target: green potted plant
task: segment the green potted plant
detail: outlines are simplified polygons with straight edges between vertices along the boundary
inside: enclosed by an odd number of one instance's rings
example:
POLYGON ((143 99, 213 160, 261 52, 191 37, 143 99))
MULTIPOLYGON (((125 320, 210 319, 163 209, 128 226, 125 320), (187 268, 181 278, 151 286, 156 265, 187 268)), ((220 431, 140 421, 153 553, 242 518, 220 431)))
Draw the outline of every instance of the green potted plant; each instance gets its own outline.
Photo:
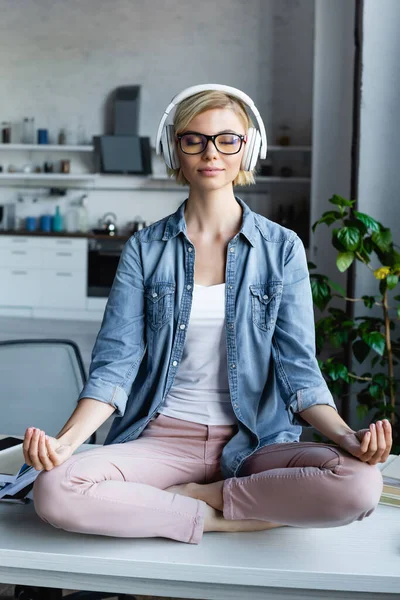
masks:
POLYGON ((400 275, 400 253, 395 249, 399 247, 393 242, 391 230, 369 216, 354 209, 355 201, 335 195, 329 201, 335 208, 326 212, 312 227, 313 232, 320 225, 335 226, 332 231, 332 245, 337 250, 336 265, 340 272, 345 272, 355 260, 364 265, 376 282, 376 294, 364 295, 360 298, 348 298, 344 289, 325 275, 315 272, 316 265, 309 263, 311 284, 314 304, 322 311, 328 310, 316 323, 316 347, 320 368, 334 397, 343 398, 350 385, 351 397, 356 396, 357 402, 356 412, 361 420, 371 412, 371 422, 388 417, 392 425, 393 435, 393 453, 400 454, 399 381, 395 375, 395 367, 400 356, 400 340, 396 324, 400 318, 400 295, 395 295, 400 275), (346 312, 347 303, 361 303, 366 310, 366 315, 353 317, 346 312), (344 363, 345 348, 350 346, 353 359, 351 369, 344 363), (357 362, 366 370, 360 374, 353 372, 357 362), (329 357, 322 360, 322 355, 326 356, 327 346, 329 357), (335 298, 335 307, 330 305, 335 298), (371 267, 372 259, 375 265, 371 267))

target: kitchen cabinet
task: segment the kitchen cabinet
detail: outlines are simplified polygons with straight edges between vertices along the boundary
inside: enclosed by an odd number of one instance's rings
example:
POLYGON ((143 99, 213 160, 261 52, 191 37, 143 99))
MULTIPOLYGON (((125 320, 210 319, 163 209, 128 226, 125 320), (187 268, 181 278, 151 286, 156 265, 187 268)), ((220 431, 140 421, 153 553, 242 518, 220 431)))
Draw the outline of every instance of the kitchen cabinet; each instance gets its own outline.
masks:
POLYGON ((0 236, 0 307, 8 307, 15 308, 22 307, 59 309, 66 310, 86 310, 87 270, 87 239, 30 237, 30 236, 5 236, 0 236))

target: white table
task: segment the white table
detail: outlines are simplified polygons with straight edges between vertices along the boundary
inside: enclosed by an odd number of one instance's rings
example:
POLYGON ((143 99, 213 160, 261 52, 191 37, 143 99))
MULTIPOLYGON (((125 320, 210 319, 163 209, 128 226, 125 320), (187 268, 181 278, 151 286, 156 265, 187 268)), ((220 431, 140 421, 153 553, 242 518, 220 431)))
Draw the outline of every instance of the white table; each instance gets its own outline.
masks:
POLYGON ((308 529, 286 527, 263 532, 228 534, 207 532, 198 546, 162 539, 126 539, 68 533, 45 524, 36 515, 32 504, 24 505, 0 503, 0 582, 7 584, 20 584, 60 588, 105 591, 120 593, 206 599, 292 600, 297 599, 361 599, 398 600, 400 596, 400 509, 380 505, 369 518, 340 528, 308 529))

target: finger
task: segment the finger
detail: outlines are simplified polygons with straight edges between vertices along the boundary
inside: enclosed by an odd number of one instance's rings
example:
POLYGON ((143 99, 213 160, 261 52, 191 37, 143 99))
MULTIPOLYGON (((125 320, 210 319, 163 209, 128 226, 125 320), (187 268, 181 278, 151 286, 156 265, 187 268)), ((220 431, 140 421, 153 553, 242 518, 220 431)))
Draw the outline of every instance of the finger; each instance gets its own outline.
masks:
POLYGON ((368 429, 367 433, 366 431, 361 442, 361 446, 360 447, 362 454, 366 454, 368 451, 370 441, 371 437, 371 433, 368 429))
POLYGON ((376 451, 377 447, 377 442, 376 435, 375 424, 370 424, 369 429, 365 436, 368 440, 368 446, 365 450, 365 445, 363 448, 364 454, 360 458, 364 462, 369 462, 374 455, 376 451))
POLYGON ((46 448, 50 459, 54 466, 59 466, 57 465, 61 462, 59 456, 54 448, 52 447, 49 436, 46 436, 46 448))
POLYGON ((370 455, 371 456, 372 456, 376 453, 377 449, 377 436, 376 427, 375 423, 371 423, 370 426, 371 437, 368 451, 370 455))
POLYGON ((385 462, 387 459, 390 453, 392 446, 393 441, 392 436, 392 427, 390 422, 388 419, 384 419, 386 420, 383 420, 383 428, 385 437, 386 447, 386 448, 381 458, 381 462, 385 462))
POLYGON ((381 461, 382 456, 386 449, 386 445, 385 434, 383 428, 382 421, 377 421, 375 425, 376 439, 377 447, 376 451, 369 461, 369 463, 374 465, 381 461))
POLYGON ((44 431, 40 431, 38 446, 38 455, 39 459, 45 470, 49 470, 54 467, 53 466, 53 465, 50 459, 49 459, 46 447, 45 438, 45 433, 44 431))
POLYGON ((23 442, 23 451, 24 459, 25 463, 29 466, 31 466, 31 461, 29 455, 29 450, 32 437, 33 433, 33 428, 31 427, 26 430, 23 442))
POLYGON ((39 440, 40 430, 35 428, 33 433, 29 450, 29 456, 33 467, 37 470, 42 470, 43 466, 40 461, 38 455, 38 446, 39 440))

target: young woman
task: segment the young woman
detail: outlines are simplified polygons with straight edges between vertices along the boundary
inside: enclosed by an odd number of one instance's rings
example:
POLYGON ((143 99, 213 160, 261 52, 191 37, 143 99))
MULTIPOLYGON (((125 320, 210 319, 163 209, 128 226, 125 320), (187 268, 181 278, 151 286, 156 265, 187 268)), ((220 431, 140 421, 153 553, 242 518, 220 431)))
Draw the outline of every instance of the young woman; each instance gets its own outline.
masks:
POLYGON ((189 196, 175 213, 134 234, 125 246, 94 349, 89 378, 73 414, 56 439, 29 427, 24 440, 25 460, 42 471, 34 486, 34 504, 39 517, 55 526, 71 531, 126 537, 166 537, 189 543, 199 543, 204 531, 253 531, 284 526, 307 527, 339 527, 372 514, 382 492, 382 477, 376 464, 385 461, 391 449, 391 427, 386 419, 356 433, 341 419, 315 359, 313 309, 304 247, 295 233, 255 213, 234 193, 233 186, 252 183, 255 158, 266 149, 262 123, 251 100, 237 89, 213 85, 191 88, 178 95, 173 125, 166 123, 171 104, 161 122, 163 155, 179 183, 189 184, 189 196), (115 410, 117 415, 104 446, 79 454, 71 455, 115 410), (330 439, 334 444, 299 442, 302 426, 312 426, 330 439), (251 122, 249 112, 256 114, 257 127, 251 122))

